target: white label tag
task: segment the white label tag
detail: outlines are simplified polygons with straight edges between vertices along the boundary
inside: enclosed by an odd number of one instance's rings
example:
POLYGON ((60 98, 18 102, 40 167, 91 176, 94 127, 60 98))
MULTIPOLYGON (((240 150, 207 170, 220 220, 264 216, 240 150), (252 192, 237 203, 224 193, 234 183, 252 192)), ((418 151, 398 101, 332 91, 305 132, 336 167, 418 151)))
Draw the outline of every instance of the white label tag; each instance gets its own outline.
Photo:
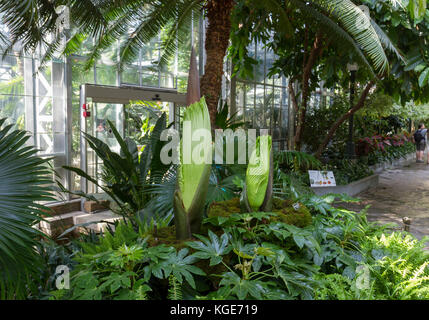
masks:
POLYGON ((336 186, 336 183, 334 175, 332 171, 323 171, 309 170, 308 173, 309 173, 310 183, 311 187, 325 187, 336 186))

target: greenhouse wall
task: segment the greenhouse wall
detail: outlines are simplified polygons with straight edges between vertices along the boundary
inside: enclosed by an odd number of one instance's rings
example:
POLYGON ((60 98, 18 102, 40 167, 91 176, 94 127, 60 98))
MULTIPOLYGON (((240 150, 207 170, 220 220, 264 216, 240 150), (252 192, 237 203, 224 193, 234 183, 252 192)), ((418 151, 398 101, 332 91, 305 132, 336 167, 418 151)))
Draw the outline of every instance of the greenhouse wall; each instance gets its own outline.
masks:
MULTIPOLYGON (((156 65, 160 56, 159 44, 160 38, 155 39, 141 48, 138 56, 133 63, 125 65, 120 74, 117 69, 119 43, 103 53, 96 65, 85 69, 85 58, 92 46, 91 40, 86 42, 79 52, 67 58, 57 58, 40 68, 41 50, 32 55, 24 54, 18 44, 0 60, 0 118, 7 117, 9 122, 14 124, 17 129, 24 129, 31 133, 31 143, 38 148, 40 156, 52 158, 51 164, 58 174, 57 180, 70 190, 75 191, 80 190, 80 182, 78 177, 62 168, 65 164, 80 168, 80 87, 83 83, 117 86, 125 85, 144 86, 176 89, 182 93, 186 91, 191 45, 195 46, 201 75, 205 60, 204 51, 204 31, 207 24, 201 20, 199 25, 192 29, 188 43, 181 47, 170 65, 160 68, 156 65)), ((230 105, 230 114, 236 113, 237 119, 248 123, 252 128, 269 130, 273 137, 273 142, 275 150, 286 150, 293 134, 293 110, 291 110, 287 87, 288 79, 283 76, 277 77, 267 77, 275 58, 274 54, 259 43, 253 43, 248 50, 258 62, 252 79, 243 79, 231 78, 232 68, 230 61, 226 58, 222 90, 222 100, 230 105)), ((105 104, 95 107, 97 117, 101 120, 124 121, 124 106, 112 104, 105 104)), ((90 167, 92 173, 98 175, 101 171, 101 167, 96 156, 92 154, 90 167)), ((311 96, 311 104, 315 107, 324 101, 322 90, 311 96)), ((71 196, 58 193, 59 200, 71 196)), ((99 134, 92 128, 94 135, 99 134)))

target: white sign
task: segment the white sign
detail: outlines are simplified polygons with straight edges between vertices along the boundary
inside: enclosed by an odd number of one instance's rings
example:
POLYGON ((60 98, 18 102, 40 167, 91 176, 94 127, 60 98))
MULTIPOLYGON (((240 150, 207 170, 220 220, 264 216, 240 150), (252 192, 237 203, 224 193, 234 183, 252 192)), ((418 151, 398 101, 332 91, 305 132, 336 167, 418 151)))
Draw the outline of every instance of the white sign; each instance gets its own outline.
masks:
POLYGON ((309 174, 310 182, 311 187, 325 187, 336 186, 336 183, 334 175, 332 171, 324 171, 308 170, 309 174))

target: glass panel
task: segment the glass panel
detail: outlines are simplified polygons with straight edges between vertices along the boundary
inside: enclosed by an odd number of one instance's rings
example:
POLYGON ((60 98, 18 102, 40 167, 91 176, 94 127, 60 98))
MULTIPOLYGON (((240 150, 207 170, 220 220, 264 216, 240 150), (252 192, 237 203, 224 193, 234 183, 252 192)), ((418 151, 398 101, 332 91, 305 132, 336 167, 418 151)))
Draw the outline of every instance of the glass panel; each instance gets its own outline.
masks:
POLYGON ((246 83, 245 87, 246 91, 245 92, 245 120, 249 122, 252 126, 254 126, 255 116, 254 104, 255 94, 254 86, 252 85, 247 85, 246 83))
POLYGON ((6 122, 9 124, 15 124, 15 129, 25 130, 25 109, 24 98, 18 96, 6 95, 0 94, 0 118, 7 118, 6 122))
POLYGON ((140 79, 141 75, 139 69, 139 67, 134 65, 125 65, 121 74, 121 82, 125 84, 129 84, 138 85, 140 84, 140 79))
POLYGON ((280 131, 281 125, 282 112, 281 107, 281 89, 277 88, 275 88, 273 92, 274 92, 273 97, 274 103, 272 117, 272 122, 271 124, 273 132, 273 138, 276 139, 280 139, 281 135, 280 131))
POLYGON ((255 82, 259 82, 260 83, 264 82, 265 76, 265 52, 264 45, 261 43, 257 43, 256 50, 256 59, 258 63, 255 67, 255 82))
POLYGON ((98 63, 96 69, 96 83, 98 84, 105 85, 109 85, 113 86, 117 85, 117 71, 116 66, 112 65, 109 65, 98 63))
MULTIPOLYGON (((37 82, 38 88, 38 96, 44 97, 45 96, 52 96, 52 67, 50 63, 49 65, 42 69, 37 73, 38 83, 37 82)), ((39 61, 35 60, 36 68, 37 68, 39 61)))
POLYGON ((271 128, 273 115, 273 111, 274 93, 273 87, 269 86, 265 86, 265 94, 264 107, 263 105, 264 111, 264 127, 267 128, 271 128))
POLYGON ((255 119, 254 126, 257 128, 267 128, 266 121, 266 116, 265 97, 264 86, 260 85, 257 85, 255 94, 256 98, 255 113, 255 119))
POLYGON ((146 68, 144 70, 143 68, 142 79, 142 85, 147 86, 159 87, 160 83, 159 75, 158 71, 154 71, 146 68))
POLYGON ((281 88, 281 100, 282 116, 281 123, 282 135, 286 140, 288 136, 287 133, 288 131, 289 111, 288 96, 286 87, 282 87, 284 88, 281 88))
POLYGON ((273 77, 274 85, 277 86, 285 86, 286 84, 284 80, 284 77, 280 75, 279 76, 275 76, 273 77))
POLYGON ((163 103, 159 101, 142 101, 140 102, 136 102, 125 106, 125 128, 126 136, 131 138, 139 144, 143 144, 143 139, 148 129, 155 127, 156 122, 163 112, 166 112, 168 120, 168 103, 163 103))
POLYGON ((237 81, 236 84, 236 113, 237 111, 236 118, 238 120, 245 120, 244 117, 244 93, 245 87, 243 83, 237 81))
POLYGON ((148 44, 142 46, 141 50, 141 54, 142 60, 141 62, 143 67, 148 67, 152 66, 158 62, 159 56, 159 52, 158 45, 159 41, 156 37, 148 44))
POLYGON ((167 88, 175 88, 176 84, 175 83, 175 79, 173 74, 172 73, 162 72, 160 78, 160 87, 167 88))
MULTIPOLYGON (((111 128, 107 120, 109 120, 113 123, 120 134, 123 135, 123 106, 118 104, 113 104, 95 103, 91 109, 94 114, 88 121, 88 126, 91 122, 92 124, 88 129, 88 133, 106 143, 112 151, 119 153, 120 151, 120 147, 114 136, 111 128)), ((92 176, 97 177, 101 184, 100 176, 102 172, 102 161, 97 157, 88 145, 87 155, 88 159, 88 173, 92 176)), ((97 188, 89 183, 89 192, 94 193, 101 192, 97 188)))
POLYGON ((3 58, 5 59, 0 59, 0 93, 10 95, 24 95, 24 70, 22 58, 15 56, 8 55, 3 58))
MULTIPOLYGON (((276 58, 276 57, 273 51, 269 50, 266 50, 265 64, 266 76, 266 80, 267 82, 271 82, 275 79, 271 79, 267 77, 267 75, 272 67, 276 58)), ((279 77, 275 77, 273 78, 277 78, 279 77)))
MULTIPOLYGON (((84 71, 83 66, 83 62, 77 58, 73 58, 72 61, 72 126, 71 130, 72 134, 71 159, 71 166, 80 168, 80 115, 81 111, 80 100, 80 85, 87 83, 95 84, 94 74, 94 70, 84 71)), ((72 173, 71 178, 71 183, 70 183, 72 190, 80 190, 80 177, 72 173)), ((92 125, 90 121, 88 121, 88 126, 92 125)))
POLYGON ((180 93, 186 93, 187 89, 187 75, 179 75, 177 78, 177 91, 180 93))

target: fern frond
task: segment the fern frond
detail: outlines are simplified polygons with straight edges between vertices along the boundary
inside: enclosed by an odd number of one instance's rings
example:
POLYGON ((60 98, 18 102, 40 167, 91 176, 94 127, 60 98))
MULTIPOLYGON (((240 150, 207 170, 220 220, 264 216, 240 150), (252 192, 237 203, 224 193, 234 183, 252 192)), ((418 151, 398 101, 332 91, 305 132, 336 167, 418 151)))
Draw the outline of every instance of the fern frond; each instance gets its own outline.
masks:
POLYGON ((302 152, 294 151, 282 151, 274 153, 274 161, 277 166, 284 166, 293 169, 294 172, 299 171, 299 169, 309 170, 310 169, 316 169, 321 168, 322 165, 320 161, 313 156, 309 154, 302 152))
POLYGON ((166 297, 170 300, 182 300, 182 286, 181 284, 174 275, 170 275, 169 280, 169 284, 168 297, 166 297))
POLYGON ((146 286, 141 285, 143 286, 139 286, 136 291, 136 296, 135 300, 148 300, 147 293, 146 295, 147 290, 148 289, 144 287, 146 286))

